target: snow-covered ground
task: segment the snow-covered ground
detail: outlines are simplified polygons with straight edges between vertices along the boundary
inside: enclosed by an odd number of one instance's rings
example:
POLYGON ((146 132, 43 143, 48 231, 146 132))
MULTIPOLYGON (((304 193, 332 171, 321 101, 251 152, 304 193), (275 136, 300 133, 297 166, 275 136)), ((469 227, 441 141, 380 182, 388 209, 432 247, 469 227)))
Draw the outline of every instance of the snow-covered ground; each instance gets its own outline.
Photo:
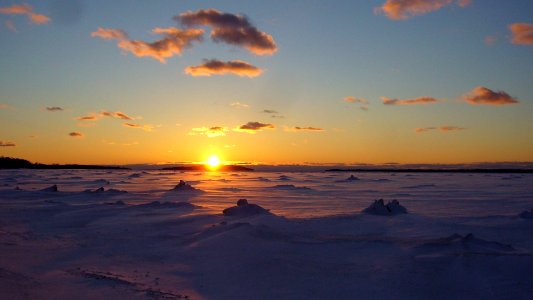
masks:
POLYGON ((533 214, 521 213, 533 209, 533 175, 499 174, 455 174, 363 173, 359 174, 315 172, 299 173, 252 172, 248 173, 185 173, 165 171, 37 170, 1 170, 0 178, 0 299, 233 299, 531 299, 533 292, 533 214), (376 215, 360 212, 381 198, 385 204, 395 199, 408 210, 407 214, 376 215), (190 184, 197 190, 177 186, 181 179, 190 184), (238 199, 247 199, 249 204, 236 205, 238 199))

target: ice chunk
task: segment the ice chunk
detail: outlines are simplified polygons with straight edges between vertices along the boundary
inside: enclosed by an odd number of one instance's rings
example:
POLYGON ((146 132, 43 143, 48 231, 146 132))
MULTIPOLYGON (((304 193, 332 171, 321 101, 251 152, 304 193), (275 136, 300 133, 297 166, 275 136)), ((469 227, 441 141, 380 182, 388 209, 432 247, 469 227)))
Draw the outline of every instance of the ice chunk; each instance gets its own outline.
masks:
POLYGON ((407 213, 407 209, 401 205, 400 204, 397 200, 393 200, 385 204, 382 198, 378 200, 376 200, 368 207, 361 211, 368 214, 381 215, 392 215, 403 214, 407 213))
POLYGON ((39 191, 46 192, 58 192, 58 186, 56 185, 52 185, 52 186, 42 189, 39 191))
POLYGON ((533 209, 529 210, 528 212, 528 210, 524 211, 521 213, 519 215, 520 218, 529 219, 533 219, 533 209))
POLYGON ((178 184, 171 190, 176 191, 181 191, 196 192, 200 192, 202 191, 196 188, 195 188, 189 184, 182 180, 180 180, 178 184))
POLYGON ((242 216, 240 217, 249 216, 263 214, 269 214, 269 211, 256 204, 249 204, 247 200, 245 199, 239 199, 236 206, 230 207, 223 210, 223 214, 226 216, 242 216))

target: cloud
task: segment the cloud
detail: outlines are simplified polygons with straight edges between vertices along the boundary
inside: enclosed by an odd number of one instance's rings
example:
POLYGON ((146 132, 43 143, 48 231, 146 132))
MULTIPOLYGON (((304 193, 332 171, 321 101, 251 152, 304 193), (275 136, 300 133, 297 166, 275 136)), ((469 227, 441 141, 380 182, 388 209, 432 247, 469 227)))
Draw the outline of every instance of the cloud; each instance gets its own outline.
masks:
POLYGON ((495 36, 489 36, 491 35, 484 37, 484 43, 489 46, 492 45, 494 45, 496 43, 497 39, 495 36))
POLYGON ((396 20, 405 20, 413 16, 422 15, 438 10, 444 7, 455 3, 460 7, 467 7, 472 2, 469 0, 456 0, 458 1, 450 0, 387 0, 382 6, 375 9, 375 13, 384 13, 389 19, 396 20))
POLYGON ((446 125, 447 126, 435 127, 431 127, 417 128, 416 127, 415 132, 420 133, 436 130, 438 130, 442 132, 448 132, 465 130, 466 128, 454 126, 450 126, 446 125))
MULTIPOLYGON (((130 116, 125 113, 118 111, 115 112, 111 111, 102 111, 98 113, 94 112, 89 113, 85 116, 81 116, 76 118, 76 120, 83 121, 96 121, 104 117, 108 117, 117 119, 126 120, 132 120, 136 119, 130 116)), ((51 109, 46 108, 49 110, 51 109)))
POLYGON ((368 101, 366 99, 362 98, 357 98, 353 96, 348 96, 343 98, 343 100, 346 102, 353 103, 368 104, 368 101))
POLYGON ((273 129, 276 127, 272 124, 263 123, 257 122, 248 122, 245 124, 240 126, 240 127, 233 129, 234 131, 252 133, 252 134, 263 130, 264 129, 273 129))
POLYGON ((81 121, 95 121, 100 119, 101 118, 97 115, 89 114, 89 115, 77 117, 76 120, 81 121))
POLYGON ((156 126, 148 124, 144 125, 132 123, 123 123, 123 126, 130 128, 139 129, 141 129, 148 132, 152 131, 155 127, 156 126))
POLYGON ((468 103, 474 105, 499 105, 516 104, 520 102, 517 99, 512 97, 504 91, 493 91, 485 87, 479 86, 461 97, 468 103))
POLYGON ((243 108, 241 109, 246 109, 250 107, 248 104, 246 104, 238 102, 234 102, 230 104, 230 106, 236 108, 240 109, 243 108))
POLYGON ((117 111, 119 112, 115 112, 103 111, 102 110, 101 115, 108 117, 116 118, 117 119, 128 120, 132 120, 135 119, 131 117, 124 113, 117 111))
POLYGON ((151 57, 163 63, 166 63, 166 59, 182 53, 183 49, 191 47, 193 42, 203 40, 204 29, 186 29, 184 30, 172 27, 164 28, 156 28, 151 31, 154 34, 162 35, 162 38, 153 42, 147 42, 139 40, 131 40, 125 31, 118 29, 103 28, 99 27, 97 31, 91 33, 91 37, 98 37, 107 40, 117 40, 117 46, 125 52, 129 52, 138 57, 151 57))
POLYGON ((64 109, 60 107, 54 106, 50 107, 46 107, 45 109, 48 111, 52 112, 63 111, 64 109))
POLYGON ((16 147, 16 143, 7 141, 1 141, 0 139, 0 147, 16 147))
POLYGON ((407 105, 424 104, 428 104, 435 103, 441 101, 432 97, 424 96, 412 99, 393 99, 385 97, 381 97, 383 104, 388 105, 407 105))
POLYGON ((251 23, 246 16, 233 14, 229 13, 225 13, 215 9, 205 9, 194 12, 189 11, 174 17, 174 20, 178 21, 184 26, 188 27, 199 26, 209 26, 212 30, 210 34, 213 41, 217 42, 221 42, 242 47, 257 55, 271 55, 277 51, 277 46, 272 36, 264 32, 260 31, 254 26, 251 23))
POLYGON ((12 108, 12 106, 8 104, 2 103, 0 103, 0 109, 8 109, 12 108))
POLYGON ((84 137, 83 133, 79 132, 70 132, 68 135, 75 138, 80 138, 84 137))
POLYGON ((205 135, 210 138, 215 137, 225 136, 228 129, 227 127, 218 126, 214 126, 212 127, 205 127, 193 128, 192 127, 191 132, 187 133, 190 135, 205 135))
POLYGON ((533 45, 533 24, 525 23, 513 23, 508 26, 508 27, 512 34, 512 38, 511 41, 513 44, 522 45, 533 45))
POLYGON ((262 113, 273 114, 277 114, 279 113, 275 110, 266 109, 262 111, 262 113))
POLYGON ((296 126, 294 127, 285 127, 285 131, 292 132, 321 132, 326 131, 322 128, 316 127, 307 126, 309 127, 302 127, 296 126))
POLYGON ((7 19, 4 23, 7 29, 8 29, 13 32, 18 32, 16 27, 13 22, 14 21, 8 20, 7 19))
POLYGON ((246 62, 237 60, 225 62, 214 59, 211 60, 205 60, 203 64, 196 66, 190 66, 185 69, 185 73, 194 76, 206 76, 217 75, 232 74, 240 76, 255 77, 260 76, 263 70, 250 64, 246 62))
POLYGON ((33 7, 28 4, 13 4, 12 6, 4 7, 0 7, 0 13, 8 15, 26 15, 31 23, 36 24, 44 24, 48 23, 51 19, 47 16, 43 14, 40 14, 33 12, 33 7))

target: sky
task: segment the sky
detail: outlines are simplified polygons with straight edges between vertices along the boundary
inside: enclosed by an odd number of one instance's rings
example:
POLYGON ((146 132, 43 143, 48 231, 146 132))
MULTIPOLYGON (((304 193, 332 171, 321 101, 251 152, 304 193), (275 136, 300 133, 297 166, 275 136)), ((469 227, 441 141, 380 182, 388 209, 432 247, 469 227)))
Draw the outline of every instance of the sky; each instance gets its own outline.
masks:
POLYGON ((177 0, 139 1, 62 0, 22 1, 0 1, 0 156, 25 158, 33 162, 107 164, 201 162, 217 154, 222 161, 275 164, 354 164, 415 163, 444 164, 486 162, 533 162, 533 2, 529 0, 482 0, 266 1, 186 1, 177 0))

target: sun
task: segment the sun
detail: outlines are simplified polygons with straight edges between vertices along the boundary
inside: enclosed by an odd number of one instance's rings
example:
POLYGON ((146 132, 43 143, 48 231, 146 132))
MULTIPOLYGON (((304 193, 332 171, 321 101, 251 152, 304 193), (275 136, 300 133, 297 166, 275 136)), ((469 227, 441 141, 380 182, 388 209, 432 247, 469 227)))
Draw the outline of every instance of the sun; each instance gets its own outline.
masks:
POLYGON ((220 166, 221 162, 219 158, 215 155, 211 155, 207 160, 207 164, 210 168, 214 169, 220 166))

